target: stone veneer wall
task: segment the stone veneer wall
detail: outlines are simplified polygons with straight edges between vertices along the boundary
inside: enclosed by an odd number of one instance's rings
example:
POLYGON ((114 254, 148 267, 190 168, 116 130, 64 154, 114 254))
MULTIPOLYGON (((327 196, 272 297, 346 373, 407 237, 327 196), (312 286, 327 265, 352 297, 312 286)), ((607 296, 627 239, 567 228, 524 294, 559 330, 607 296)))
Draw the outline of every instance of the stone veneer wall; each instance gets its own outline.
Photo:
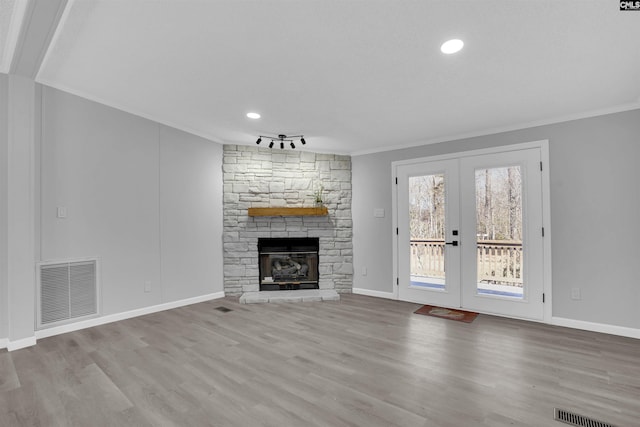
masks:
POLYGON ((223 150, 224 216, 223 236, 224 264, 224 290, 227 295, 236 295, 259 290, 259 277, 257 243, 259 237, 318 237, 320 245, 319 254, 320 289, 334 289, 338 292, 352 292, 353 275, 351 160, 349 156, 315 153, 276 148, 272 149, 248 146, 225 145, 223 150), (324 188, 323 197, 329 216, 263 217, 249 217, 247 211, 249 207, 293 207, 314 206, 313 193, 321 184, 324 188))

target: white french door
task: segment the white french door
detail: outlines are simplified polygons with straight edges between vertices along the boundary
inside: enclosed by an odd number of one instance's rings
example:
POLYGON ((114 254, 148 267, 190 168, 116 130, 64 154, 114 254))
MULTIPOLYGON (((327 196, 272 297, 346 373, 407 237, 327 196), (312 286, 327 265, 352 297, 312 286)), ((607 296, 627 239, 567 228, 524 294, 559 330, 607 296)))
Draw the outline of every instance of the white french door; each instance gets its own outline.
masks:
POLYGON ((397 181, 397 248, 398 298, 407 301, 465 309, 513 317, 543 320, 544 267, 541 149, 535 147, 483 154, 463 153, 457 157, 394 165, 397 181))
POLYGON ((509 316, 542 320, 543 316, 543 254, 542 177, 540 167, 541 158, 539 149, 530 149, 460 158, 460 180, 466 184, 460 186, 460 196, 463 203, 461 225, 465 245, 461 247, 462 262, 465 267, 462 271, 462 307, 473 310, 509 316))
POLYGON ((397 229, 399 252, 398 262, 399 280, 399 300, 433 304, 450 307, 459 307, 461 291, 461 263, 460 252, 459 239, 453 239, 455 233, 459 233, 460 211, 458 160, 441 160, 403 166, 397 168, 398 188, 398 211, 402 212, 397 229))

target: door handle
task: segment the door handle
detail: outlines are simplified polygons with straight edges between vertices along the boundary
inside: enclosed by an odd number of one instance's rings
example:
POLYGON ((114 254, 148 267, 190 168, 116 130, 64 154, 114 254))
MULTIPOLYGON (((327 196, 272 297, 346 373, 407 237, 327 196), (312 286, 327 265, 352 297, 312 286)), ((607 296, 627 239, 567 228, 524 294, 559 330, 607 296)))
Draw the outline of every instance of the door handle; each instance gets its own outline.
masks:
POLYGON ((458 246, 459 244, 457 240, 455 240, 451 242, 445 242, 446 245, 458 246))

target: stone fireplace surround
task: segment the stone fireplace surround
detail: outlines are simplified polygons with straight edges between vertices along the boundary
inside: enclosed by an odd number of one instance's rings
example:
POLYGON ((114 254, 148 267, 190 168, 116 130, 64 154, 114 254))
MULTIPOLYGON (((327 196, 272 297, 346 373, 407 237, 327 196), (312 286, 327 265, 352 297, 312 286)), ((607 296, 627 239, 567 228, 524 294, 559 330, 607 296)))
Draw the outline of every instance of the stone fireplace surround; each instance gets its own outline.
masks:
POLYGON ((224 270, 224 290, 226 295, 238 295, 259 291, 257 238, 268 237, 319 237, 319 292, 334 290, 339 293, 351 292, 353 280, 353 257, 351 201, 351 158, 347 156, 236 145, 225 145, 223 151, 223 210, 224 214, 223 235, 224 270), (329 212, 329 216, 290 216, 248 217, 248 208, 263 207, 314 207, 313 193, 321 184, 324 188, 323 201, 329 212))

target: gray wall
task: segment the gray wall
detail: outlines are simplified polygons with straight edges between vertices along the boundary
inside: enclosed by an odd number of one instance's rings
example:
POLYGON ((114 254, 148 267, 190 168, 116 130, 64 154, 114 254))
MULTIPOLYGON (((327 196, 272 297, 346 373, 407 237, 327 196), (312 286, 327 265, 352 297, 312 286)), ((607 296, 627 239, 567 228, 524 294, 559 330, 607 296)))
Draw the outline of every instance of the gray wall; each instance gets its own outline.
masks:
POLYGON ((352 157, 354 242, 354 288, 385 292, 393 292, 392 247, 392 190, 391 163, 395 161, 517 143, 548 139, 550 148, 551 216, 553 304, 552 309, 555 317, 635 328, 640 328, 640 281, 636 270, 640 237, 640 166, 640 109, 620 113, 480 137, 361 156, 352 157), (573 286, 580 287, 583 299, 576 301, 569 298, 573 286), (386 218, 373 218, 373 208, 385 208, 386 218), (367 276, 362 275, 363 266, 367 268, 367 276))
POLYGON ((0 73, 0 339, 7 337, 8 311, 7 300, 8 296, 7 281, 7 204, 7 176, 8 166, 7 161, 8 139, 8 75, 0 73))
POLYGON ((160 126, 160 235, 161 273, 164 301, 173 301, 206 294, 223 291, 222 218, 222 146, 192 135, 164 126, 160 126))
POLYGON ((98 256, 101 262, 103 314, 112 314, 153 305, 222 291, 222 178, 221 173, 222 149, 220 145, 93 102, 45 87, 43 91, 43 125, 41 155, 41 257, 44 261, 98 256), (56 218, 56 208, 67 207, 67 218, 56 218), (144 292, 145 282, 151 282, 151 292, 144 292))
POLYGON ((34 198, 34 164, 35 142, 40 128, 36 121, 37 107, 38 103, 36 99, 38 92, 32 79, 16 75, 10 75, 8 79, 8 123, 7 180, 7 288, 8 292, 7 305, 8 320, 7 327, 7 334, 10 341, 9 347, 13 348, 33 341, 33 322, 35 315, 33 302, 35 298, 35 272, 34 265, 36 245, 34 227, 35 221, 34 198))

